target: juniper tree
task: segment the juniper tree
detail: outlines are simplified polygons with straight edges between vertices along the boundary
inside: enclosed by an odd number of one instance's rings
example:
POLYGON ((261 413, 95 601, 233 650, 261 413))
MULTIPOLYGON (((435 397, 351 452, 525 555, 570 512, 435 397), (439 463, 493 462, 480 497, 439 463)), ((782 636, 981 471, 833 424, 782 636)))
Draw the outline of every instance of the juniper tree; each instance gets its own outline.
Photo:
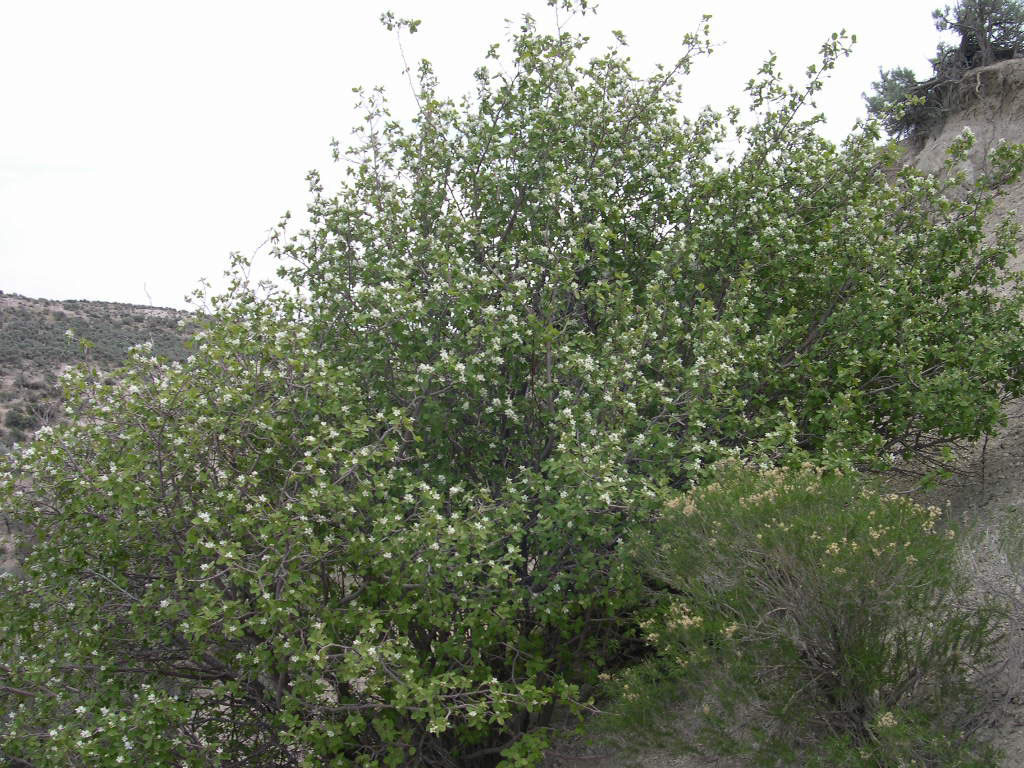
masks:
POLYGON ((863 95, 869 115, 881 121, 888 133, 899 140, 923 135, 936 125, 941 125, 947 114, 958 108, 952 97, 960 80, 969 70, 1024 55, 1024 5, 1018 0, 962 0, 953 6, 948 5, 932 13, 938 31, 954 31, 960 38, 956 44, 941 42, 931 60, 932 76, 920 83, 912 70, 902 67, 879 71, 880 79, 872 83, 873 93, 863 95))
POLYGON ((948 5, 932 12, 938 31, 951 30, 961 38, 957 46, 940 45, 938 55, 933 64, 938 72, 940 63, 953 64, 961 70, 990 65, 1000 59, 1024 56, 1024 5, 1018 0, 961 0, 952 7, 948 5))

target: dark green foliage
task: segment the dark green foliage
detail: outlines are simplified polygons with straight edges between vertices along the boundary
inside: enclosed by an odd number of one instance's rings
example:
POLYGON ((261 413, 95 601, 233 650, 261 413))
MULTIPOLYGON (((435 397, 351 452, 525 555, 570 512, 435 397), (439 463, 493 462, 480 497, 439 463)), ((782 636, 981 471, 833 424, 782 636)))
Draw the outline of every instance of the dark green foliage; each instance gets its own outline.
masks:
POLYGON ((950 76, 968 69, 990 65, 1000 60, 1024 56, 1024 5, 1018 0, 961 0, 954 5, 935 10, 933 14, 938 31, 954 31, 960 38, 958 46, 941 44, 933 63, 936 73, 950 76))
POLYGON ((12 408, 8 411, 5 420, 5 424, 8 429, 22 431, 33 431, 43 424, 41 420, 37 415, 30 413, 24 406, 12 408))
POLYGON ((872 83, 873 93, 865 96, 868 114, 880 120, 888 133, 894 137, 906 138, 919 126, 925 122, 930 111, 924 103, 926 96, 915 96, 915 91, 918 85, 914 72, 909 68, 899 67, 889 70, 879 70, 879 80, 872 83))

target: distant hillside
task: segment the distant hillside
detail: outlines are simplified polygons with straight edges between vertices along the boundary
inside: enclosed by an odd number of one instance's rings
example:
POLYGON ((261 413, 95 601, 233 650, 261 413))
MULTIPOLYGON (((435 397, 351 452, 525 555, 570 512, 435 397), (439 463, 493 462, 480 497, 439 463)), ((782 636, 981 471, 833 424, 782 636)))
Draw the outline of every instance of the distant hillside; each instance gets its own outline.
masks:
POLYGON ((154 353, 172 360, 186 357, 185 340, 191 336, 191 314, 177 310, 119 303, 76 300, 54 301, 0 293, 0 450, 27 437, 59 412, 58 375, 67 368, 86 361, 102 370, 110 370, 123 363, 129 346, 152 341, 154 353), (92 345, 86 352, 77 339, 87 339, 92 345), (72 330, 77 340, 69 340, 66 333, 72 330))

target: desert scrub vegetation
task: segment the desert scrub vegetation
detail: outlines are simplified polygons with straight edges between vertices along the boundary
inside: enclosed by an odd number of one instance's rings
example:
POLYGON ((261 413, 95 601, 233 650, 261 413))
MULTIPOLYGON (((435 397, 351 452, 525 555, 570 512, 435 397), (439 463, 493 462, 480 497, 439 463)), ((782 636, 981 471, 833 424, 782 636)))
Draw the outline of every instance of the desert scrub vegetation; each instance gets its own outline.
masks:
POLYGON ((128 346, 150 340, 159 354, 173 360, 185 358, 184 342, 189 333, 178 325, 179 320, 188 320, 189 314, 172 310, 160 310, 134 305, 74 300, 54 302, 7 294, 0 297, 0 365, 34 367, 48 371, 58 370, 61 366, 87 362, 107 370, 117 367, 126 359, 128 346), (68 329, 78 338, 88 340, 90 344, 86 350, 77 344, 69 345, 66 336, 68 329))
POLYGON ((186 356, 185 341, 195 329, 188 313, 125 304, 73 300, 61 302, 4 294, 0 296, 0 450, 28 439, 41 426, 58 418, 62 407, 57 375, 66 367, 83 363, 108 372, 123 364, 132 345, 146 341, 152 342, 155 352, 170 360, 181 360, 186 356))
POLYGON ((655 732, 684 707, 694 713, 689 746, 714 754, 744 755, 757 765, 843 766, 873 768, 906 765, 964 767, 994 765, 994 754, 974 737, 1001 647, 1006 607, 994 601, 971 599, 969 582, 958 566, 955 530, 943 524, 940 508, 920 506, 866 478, 812 467, 760 470, 732 460, 716 465, 710 481, 685 494, 669 498, 656 525, 632 542, 634 563, 649 576, 656 607, 640 627, 655 656, 606 680, 617 703, 604 705, 615 715, 594 721, 613 729, 655 732))
MULTIPOLYGON (((556 712, 584 713, 602 671, 622 671, 650 652, 641 631, 658 599, 627 557, 630 542, 660 522, 666 498, 706 481, 707 467, 726 456, 773 468, 814 464, 845 471, 888 467, 904 456, 940 461, 944 449, 996 429, 1002 401, 1024 390, 1020 277, 1005 270, 1016 236, 1009 223, 989 242, 981 235, 999 181, 1016 178, 1024 157, 1016 146, 992 154, 993 174, 965 194, 946 196, 970 136, 956 145, 947 177, 891 169, 876 123, 861 124, 839 147, 819 137, 808 105, 848 46, 837 33, 801 87, 787 86, 770 60, 750 83, 751 110, 680 119, 681 79, 710 45, 706 26, 687 36, 678 61, 644 78, 631 72, 622 35, 606 53, 582 61, 583 38, 524 18, 505 46, 490 48, 473 92, 457 103, 441 97, 429 62, 417 68, 417 113, 406 123, 392 116, 382 93, 364 93, 365 116, 345 157, 348 179, 333 192, 311 173, 310 227, 275 236, 283 283, 252 286, 243 260, 182 361, 168 361, 145 345, 109 377, 80 370, 65 377, 70 418, 11 455, 0 488, 3 509, 37 535, 21 579, 0 581, 0 749, 19 766, 408 766, 484 768, 537 765, 552 736, 556 712), (743 151, 719 149, 731 137, 743 151)), ((404 35, 418 25, 386 14, 383 23, 404 35)))

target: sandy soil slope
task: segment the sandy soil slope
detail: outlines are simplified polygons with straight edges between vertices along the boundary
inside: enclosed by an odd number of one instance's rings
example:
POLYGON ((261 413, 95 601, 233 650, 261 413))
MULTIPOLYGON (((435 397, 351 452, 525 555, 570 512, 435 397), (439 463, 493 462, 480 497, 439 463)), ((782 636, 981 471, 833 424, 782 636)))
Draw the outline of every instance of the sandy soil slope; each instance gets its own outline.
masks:
POLYGON ((1007 602, 1011 608, 1005 653, 1006 664, 991 692, 992 697, 986 729, 990 740, 1005 753, 1004 768, 1024 767, 1024 400, 1007 407, 1008 424, 999 434, 975 446, 964 458, 963 473, 931 494, 936 501, 948 501, 951 513, 969 529, 974 529, 963 550, 964 563, 979 593, 993 595, 1007 602))

